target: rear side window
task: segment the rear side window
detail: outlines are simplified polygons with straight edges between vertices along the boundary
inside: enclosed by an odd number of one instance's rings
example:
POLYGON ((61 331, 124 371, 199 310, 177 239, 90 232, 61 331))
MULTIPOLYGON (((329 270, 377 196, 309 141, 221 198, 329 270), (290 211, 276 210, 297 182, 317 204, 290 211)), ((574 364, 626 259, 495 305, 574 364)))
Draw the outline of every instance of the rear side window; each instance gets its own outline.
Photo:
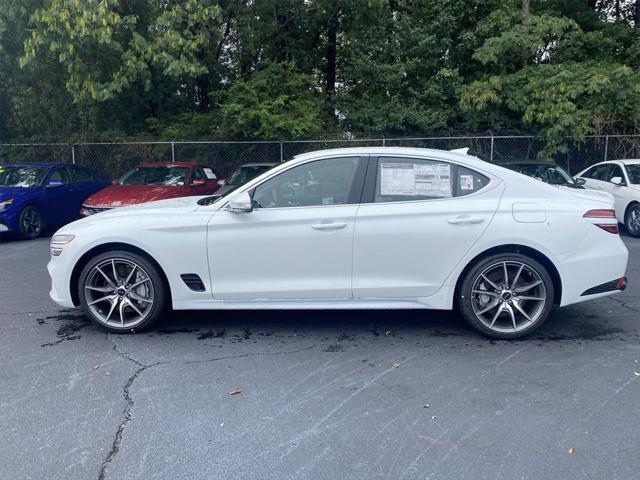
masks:
POLYGON ((70 179, 70 183, 75 183, 94 180, 94 176, 88 171, 80 168, 68 168, 70 179))
POLYGON ((374 198, 374 202, 390 202, 441 199, 467 195, 480 190, 489 183, 489 178, 470 169, 453 164, 435 160, 392 157, 378 159, 376 183, 374 198))
POLYGON ((456 185, 455 196, 464 196, 478 191, 486 186, 489 182, 489 178, 477 172, 462 166, 457 166, 456 185))

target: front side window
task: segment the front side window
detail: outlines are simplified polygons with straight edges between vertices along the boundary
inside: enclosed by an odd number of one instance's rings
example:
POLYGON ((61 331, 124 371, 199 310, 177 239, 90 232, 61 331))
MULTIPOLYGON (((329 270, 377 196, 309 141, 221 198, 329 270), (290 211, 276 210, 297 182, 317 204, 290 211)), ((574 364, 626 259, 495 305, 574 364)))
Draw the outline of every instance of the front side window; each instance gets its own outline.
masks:
POLYGON ((143 166, 132 169, 119 179, 119 184, 126 185, 184 185, 189 171, 188 167, 162 166, 143 166))
POLYGON ((37 186, 41 181, 47 170, 46 168, 34 167, 6 166, 0 166, 0 186, 7 187, 23 187, 25 188, 37 186))
POLYGON ((628 177, 631 184, 640 184, 640 164, 630 164, 625 166, 627 173, 628 177))
POLYGON ((48 185, 64 185, 69 183, 65 168, 56 168, 50 175, 48 181, 48 185))
POLYGON ((467 195, 478 191, 489 183, 489 178, 465 167, 436 160, 388 157, 378 159, 374 202, 390 202, 424 200, 448 198, 467 195))
POLYGON ((612 178, 616 177, 620 177, 623 181, 624 180, 624 176, 622 170, 622 168, 618 165, 611 165, 611 168, 609 169, 607 173, 606 180, 610 182, 612 178))
POLYGON ((254 205, 258 208, 276 208, 306 206, 337 205, 350 203, 349 194, 352 189, 359 160, 358 158, 335 158, 331 159, 318 160, 291 168, 266 181, 255 188, 253 196, 254 205))
POLYGON ((604 182, 606 176, 609 165, 605 164, 601 165, 598 165, 592 168, 583 174, 584 177, 597 180, 603 180, 604 182))

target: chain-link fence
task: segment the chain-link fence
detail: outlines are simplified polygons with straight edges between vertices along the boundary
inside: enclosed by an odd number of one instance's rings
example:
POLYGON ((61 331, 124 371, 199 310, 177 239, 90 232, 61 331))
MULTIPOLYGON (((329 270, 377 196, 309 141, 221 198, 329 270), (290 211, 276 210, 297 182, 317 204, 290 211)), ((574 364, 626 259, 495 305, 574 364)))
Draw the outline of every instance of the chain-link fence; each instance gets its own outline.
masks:
MULTIPOLYGON (((89 143, 73 144, 0 144, 0 163, 47 162, 73 163, 96 169, 116 178, 132 167, 142 162, 171 161, 183 161, 198 162, 215 168, 220 175, 227 176, 239 165, 250 162, 281 162, 301 153, 320 149, 361 146, 401 146, 431 148, 448 150, 469 147, 470 153, 490 162, 498 163, 523 160, 537 160, 544 147, 543 141, 533 136, 482 135, 475 136, 380 138, 329 140, 231 142, 221 141, 183 142, 162 141, 150 142, 89 143)), ((640 135, 603 135, 587 137, 584 142, 575 145, 566 153, 556 155, 553 160, 574 174, 599 161, 624 158, 640 158, 640 135)))

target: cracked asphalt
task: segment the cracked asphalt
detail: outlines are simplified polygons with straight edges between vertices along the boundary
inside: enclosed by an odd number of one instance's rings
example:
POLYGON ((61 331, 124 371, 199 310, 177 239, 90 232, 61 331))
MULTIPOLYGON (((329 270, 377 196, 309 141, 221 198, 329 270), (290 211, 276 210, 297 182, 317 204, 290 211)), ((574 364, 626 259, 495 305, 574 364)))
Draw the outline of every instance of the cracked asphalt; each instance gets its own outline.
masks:
POLYGON ((0 479, 412 479, 417 478, 636 479, 640 462, 640 240, 625 238, 631 254, 628 274, 631 286, 620 295, 555 311, 545 325, 533 335, 521 341, 491 341, 474 334, 456 315, 445 312, 381 311, 337 312, 176 312, 154 330, 135 335, 108 335, 87 322, 79 311, 58 309, 48 298, 48 238, 29 242, 4 241, 0 248, 0 479))

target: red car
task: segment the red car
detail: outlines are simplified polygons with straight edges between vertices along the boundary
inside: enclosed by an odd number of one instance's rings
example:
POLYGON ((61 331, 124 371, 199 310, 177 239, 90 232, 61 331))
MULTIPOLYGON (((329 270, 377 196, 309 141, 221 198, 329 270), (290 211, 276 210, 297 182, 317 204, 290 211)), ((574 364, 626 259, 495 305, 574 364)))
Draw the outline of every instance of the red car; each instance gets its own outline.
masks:
POLYGON ((80 211, 82 215, 87 216, 114 208, 165 199, 180 197, 206 195, 212 194, 220 187, 219 178, 213 168, 192 162, 169 162, 165 163, 156 162, 152 163, 144 163, 128 171, 118 180, 114 180, 112 185, 103 189, 85 200, 80 211))

